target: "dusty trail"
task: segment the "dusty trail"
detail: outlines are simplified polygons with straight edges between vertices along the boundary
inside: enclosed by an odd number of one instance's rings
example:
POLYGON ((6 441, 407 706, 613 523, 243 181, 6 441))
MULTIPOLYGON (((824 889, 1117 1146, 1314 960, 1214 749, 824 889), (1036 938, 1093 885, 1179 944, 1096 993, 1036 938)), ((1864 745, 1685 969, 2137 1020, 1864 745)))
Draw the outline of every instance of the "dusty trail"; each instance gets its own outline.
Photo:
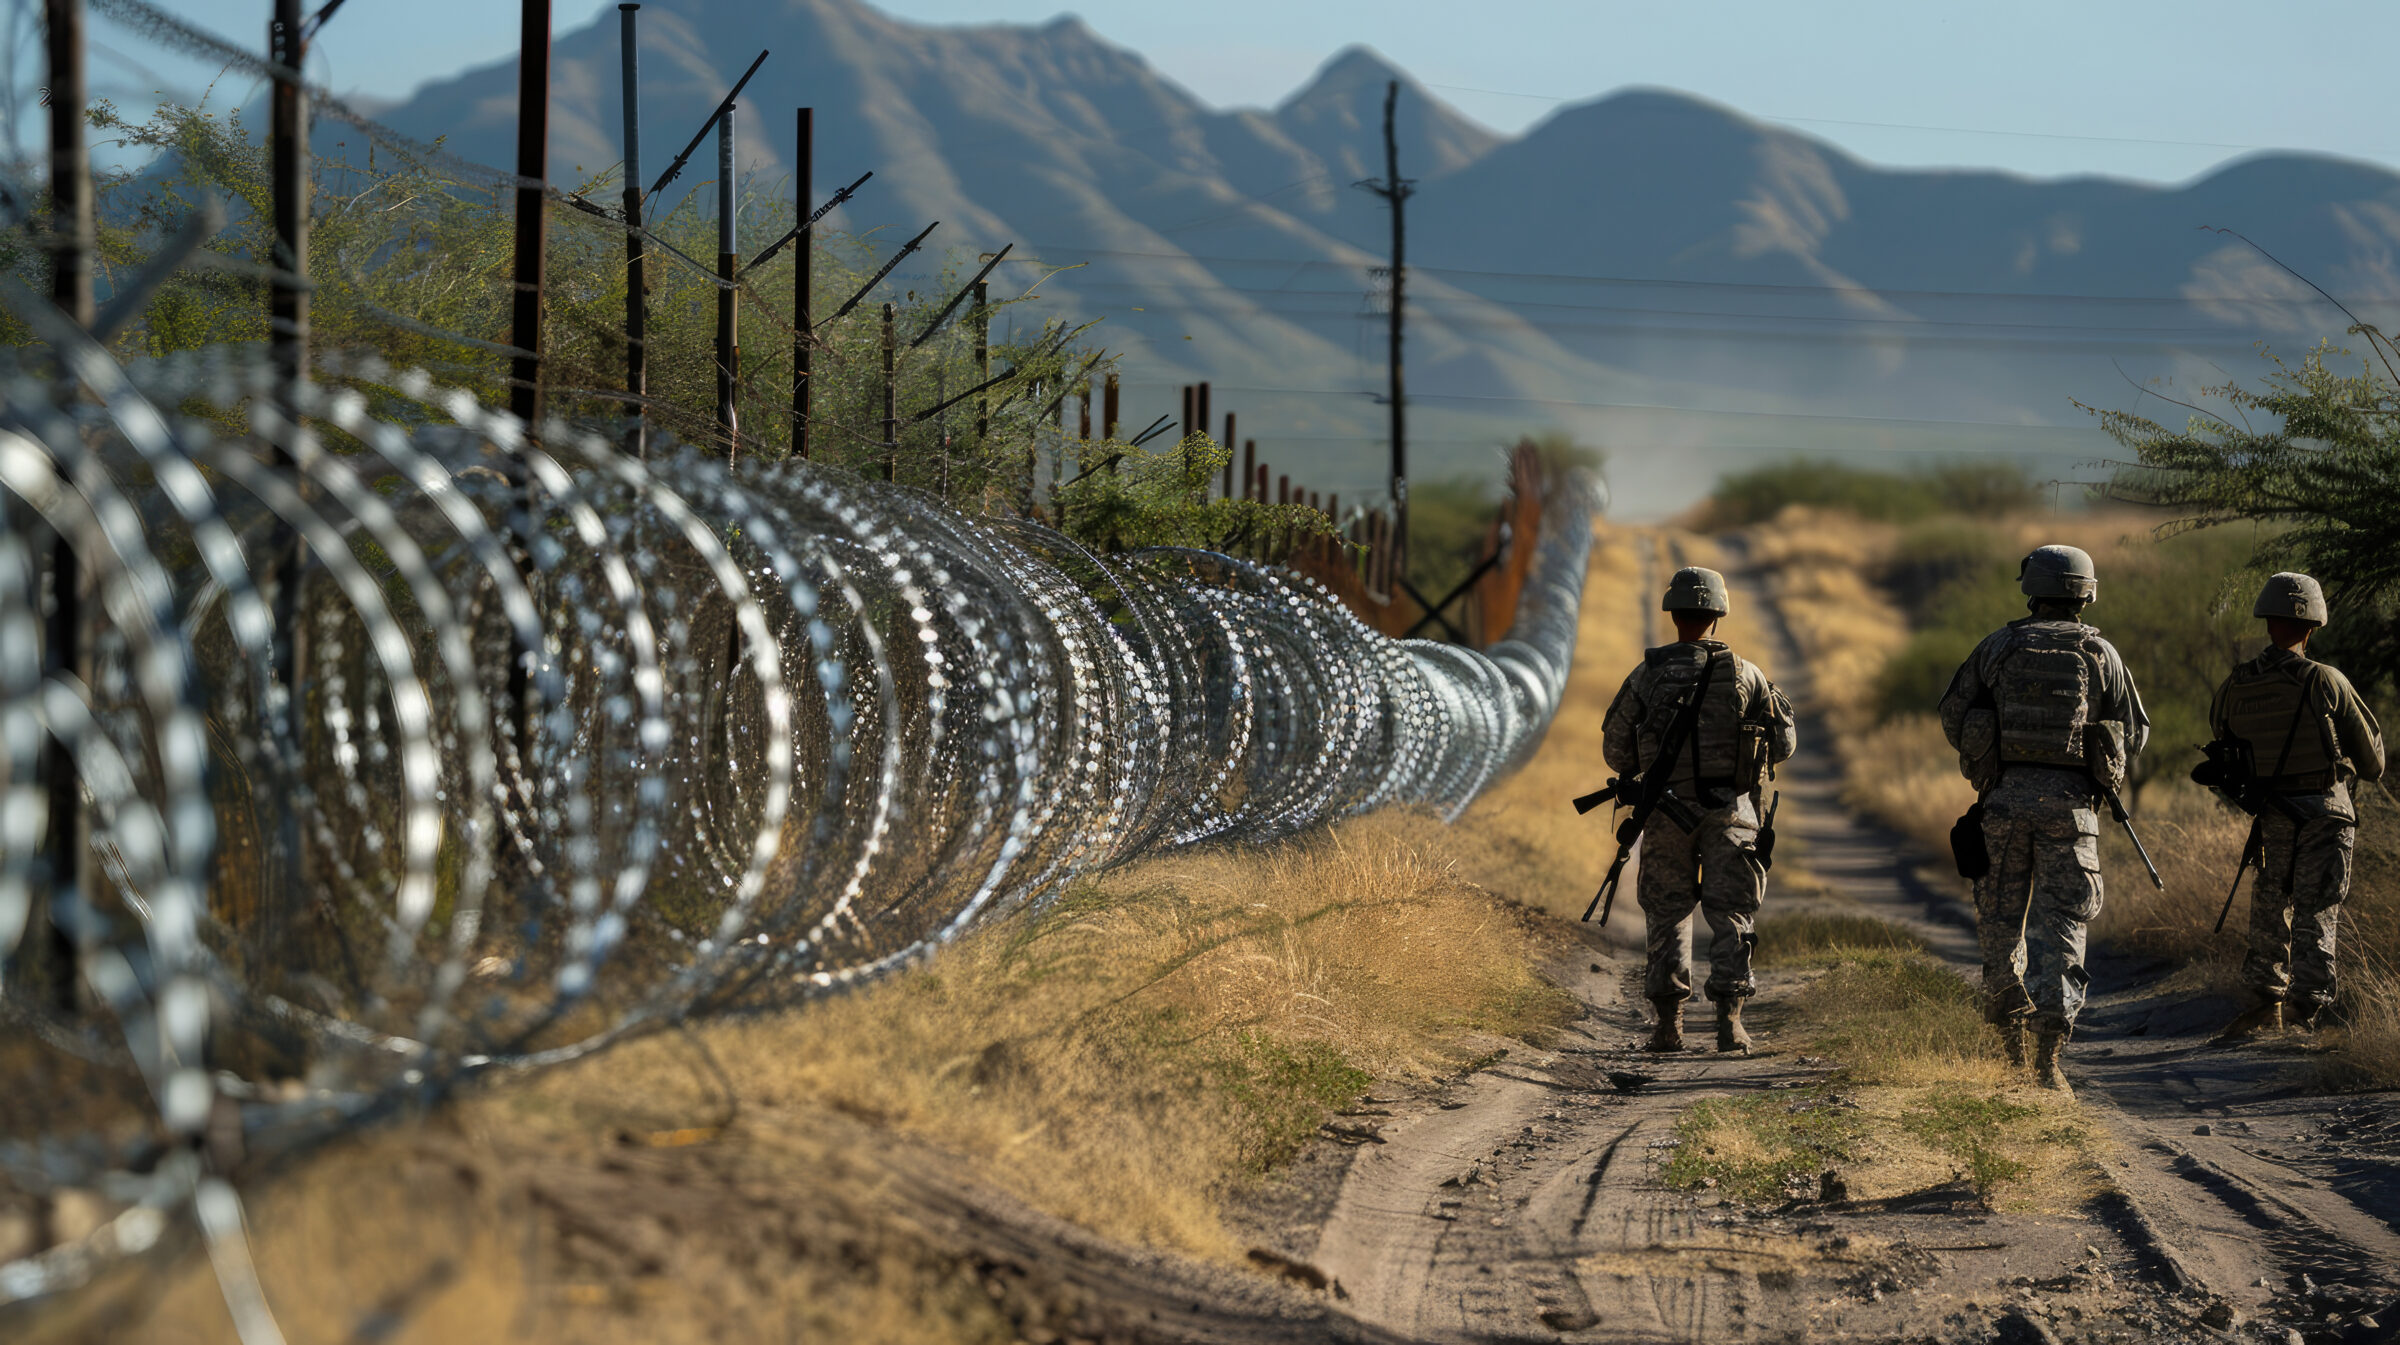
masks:
MULTIPOLYGON (((1306 1256, 1332 1279, 1340 1306, 1377 1330, 1426 1341, 1893 1339, 2232 1339, 2220 1324, 2282 1342, 2399 1339, 2400 1106, 2390 1097, 2345 1102, 2299 1096, 2280 1080, 2291 1048, 2210 1049, 2200 1035, 2221 1018, 2218 1005, 2176 1005, 2140 987, 2096 997, 2073 1053, 2073 1077, 2094 1119, 2106 1129, 2104 1190, 2090 1212, 2050 1216, 1989 1214, 1956 1186, 1875 1204, 1799 1202, 1762 1216, 1666 1189, 1659 1173, 1679 1116, 1696 1101, 1792 1088, 1824 1077, 1827 1062, 1779 1052, 1770 1036, 1747 1058, 1697 1050, 1663 1060, 1632 1049, 1645 1031, 1638 957, 1591 930, 1589 955, 1554 973, 1586 1003, 1585 1015, 1548 1050, 1512 1055, 1394 1113, 1348 1166, 1306 1256)), ((1781 771, 1783 850, 1822 887, 1770 890, 1768 914, 1844 909, 1904 924, 1971 978, 1977 962, 1971 915, 1952 882, 1899 835, 1850 815, 1840 802, 1840 769, 1814 716, 1804 719, 1802 753, 1781 771)), ((1807 671, 1772 603, 1731 546, 1724 548, 1738 600, 1763 615, 1750 638, 1785 687, 1806 703, 1807 671)), ((1664 533, 1648 551, 1646 582, 1683 560, 1683 547, 1664 533)), ((2138 984, 2147 968, 2102 965, 2100 985, 2138 984)), ((1641 918, 1629 899, 1609 934, 1621 942, 1641 918)))
MULTIPOLYGON (((1986 1339, 1984 1324, 2011 1312, 1994 1304, 1999 1281, 2070 1280, 2090 1258, 2091 1226, 2070 1217, 1992 1216, 1954 1186, 1882 1203, 1794 1206, 1762 1215, 1666 1188, 1659 1174, 1680 1116, 1699 1100, 1786 1090, 1824 1078, 1829 1062, 1776 1050, 1770 1036, 1749 1056, 1706 1051, 1705 1003, 1688 1010, 1695 1049, 1664 1059, 1635 1049, 1646 1030, 1638 952, 1618 951, 1587 926, 1591 956, 1553 973, 1586 1003, 1585 1015, 1549 1050, 1509 1057, 1430 1098, 1404 1104, 1350 1164, 1309 1254, 1361 1320, 1405 1338, 1433 1341, 1706 1341, 1817 1337, 1986 1339)), ((1800 896, 1771 891, 1770 912, 1818 905, 1864 907, 1917 928, 1936 946, 1972 954, 1972 932, 1917 875, 1898 838, 1851 817, 1839 804, 1839 769, 1816 733, 1782 774, 1784 835, 1831 890, 1800 896)), ((1765 657, 1790 682, 1799 660, 1776 624, 1765 657)), ((1629 898, 1616 915, 1616 940, 1639 928, 1640 914, 1629 898)), ((1682 559, 1663 536, 1644 580, 1682 559)), ((2108 1260, 2131 1273, 2135 1255, 2106 1238, 2108 1260)))

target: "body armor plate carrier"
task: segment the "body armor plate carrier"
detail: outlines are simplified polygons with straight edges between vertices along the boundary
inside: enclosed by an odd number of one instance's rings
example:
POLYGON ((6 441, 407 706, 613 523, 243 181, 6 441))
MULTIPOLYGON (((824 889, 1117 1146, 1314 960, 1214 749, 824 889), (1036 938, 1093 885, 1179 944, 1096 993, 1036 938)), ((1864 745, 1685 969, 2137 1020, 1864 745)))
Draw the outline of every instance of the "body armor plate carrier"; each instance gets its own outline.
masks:
POLYGON ((2237 669, 2225 690, 2225 714, 2230 736, 2248 742, 2259 780, 2281 793, 2321 793, 2331 790, 2337 782, 2338 761, 2325 719, 2315 701, 2317 665, 2303 662, 2287 662, 2269 667, 2237 669))
POLYGON ((2035 622, 2017 626, 2009 650, 2003 654, 1993 675, 1993 696, 1998 719, 1999 759, 2001 765, 2038 765, 2079 771, 2088 770, 2087 741, 2100 657, 2091 644, 2096 631, 2079 623, 2035 622))

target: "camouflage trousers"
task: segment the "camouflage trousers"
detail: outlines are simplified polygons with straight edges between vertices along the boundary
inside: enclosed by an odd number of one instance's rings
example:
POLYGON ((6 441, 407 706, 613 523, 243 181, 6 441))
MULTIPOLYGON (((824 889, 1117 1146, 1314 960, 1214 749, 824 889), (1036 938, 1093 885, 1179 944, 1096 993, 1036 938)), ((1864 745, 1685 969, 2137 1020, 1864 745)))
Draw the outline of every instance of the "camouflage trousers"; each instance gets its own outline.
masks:
POLYGON ((2103 898, 2098 841, 2098 814, 2084 790, 2010 789, 2006 781, 1985 798, 1984 831, 1993 867, 1974 887, 1982 963, 1984 1011, 1994 1024, 2030 1016, 2038 1032, 2069 1034, 2085 1000, 2089 979, 2085 966, 2086 924, 2099 913, 2103 898))
POLYGON ((2242 979, 2262 1000, 2325 1005, 2334 998, 2337 923, 2350 881, 2355 837, 2355 824, 2338 814, 2323 814, 2299 823, 2270 807, 2261 814, 2263 859, 2252 897, 2248 949, 2242 979))
POLYGON ((1703 815, 1695 832, 1684 832, 1662 813, 1654 817, 1642 837, 1637 892, 1646 921, 1647 949, 1646 997, 1684 1001, 1692 997, 1691 924, 1696 910, 1708 924, 1711 970, 1704 991, 1712 1001, 1749 997, 1756 989, 1751 969, 1755 916, 1763 901, 1766 874, 1754 851, 1758 835, 1758 813, 1746 795, 1732 805, 1703 815))

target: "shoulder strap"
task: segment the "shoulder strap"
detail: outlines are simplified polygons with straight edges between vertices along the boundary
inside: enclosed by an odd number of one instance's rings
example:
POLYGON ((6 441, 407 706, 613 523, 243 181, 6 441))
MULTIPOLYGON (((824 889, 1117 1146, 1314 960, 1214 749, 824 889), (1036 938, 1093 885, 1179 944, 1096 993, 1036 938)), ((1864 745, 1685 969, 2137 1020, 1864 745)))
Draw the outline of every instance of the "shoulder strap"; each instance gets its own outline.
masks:
POLYGON ((1699 706, 1717 665, 1717 651, 1712 650, 1707 653, 1702 671, 1690 694, 1682 703, 1660 739, 1658 754, 1642 773, 1646 781, 1652 772, 1667 766, 1682 748, 1686 736, 1690 734, 1697 717, 1699 706))
POLYGON ((2274 769, 2268 772, 2269 777, 2281 776, 2295 741, 2298 728, 2311 714, 2313 697, 2319 675, 2319 665, 2312 663, 2304 680, 2296 707, 2277 758, 2274 769))

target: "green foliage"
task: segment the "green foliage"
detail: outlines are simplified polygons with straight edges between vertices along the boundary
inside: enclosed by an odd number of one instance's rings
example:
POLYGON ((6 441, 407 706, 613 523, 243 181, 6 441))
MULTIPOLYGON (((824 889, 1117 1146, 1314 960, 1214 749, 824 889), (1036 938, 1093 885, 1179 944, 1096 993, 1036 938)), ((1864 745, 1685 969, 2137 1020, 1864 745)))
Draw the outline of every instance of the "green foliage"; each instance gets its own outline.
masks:
MULTIPOLYGON (((819 236, 812 271, 814 413, 811 456, 832 466, 939 492, 970 507, 1025 508, 1038 455, 1059 449, 1059 401, 1110 371, 1110 358, 1055 321, 1015 330, 1007 297, 980 313, 963 304, 931 340, 911 348, 963 280, 956 258, 922 291, 895 293, 890 281, 838 323, 830 316, 878 267, 876 237, 819 236), (986 393, 988 432, 977 433, 977 398, 932 409, 984 380, 972 336, 978 317, 991 321, 990 372, 1015 374, 986 393), (886 447, 881 339, 883 299, 894 306, 896 446, 886 447)), ((360 160, 345 147, 316 161, 308 253, 314 351, 371 353, 400 368, 421 367, 494 408, 507 405, 514 218, 513 191, 367 145, 360 160)), ((116 343, 123 357, 160 356, 217 344, 263 344, 273 259, 268 155, 237 116, 168 105, 138 124, 98 103, 92 124, 130 150, 155 152, 152 168, 100 178, 102 291, 140 265, 157 240, 180 227, 210 198, 225 204, 230 223, 158 291, 116 343)), ((550 411, 601 425, 623 424, 625 363, 626 233, 605 214, 555 205, 548 211, 544 381, 550 411)), ((714 268, 650 246, 646 274, 651 423, 690 442, 717 442, 714 268)), ((794 351, 793 292, 797 249, 788 248, 742 281, 735 401, 744 451, 772 457, 788 452, 794 351)), ((717 229, 697 190, 653 203, 647 228, 685 258, 715 258, 717 229)), ((789 230, 795 215, 788 184, 746 181, 737 242, 752 257, 789 230)), ((30 224, 0 235, 0 263, 37 283, 46 262, 30 224)), ((347 379, 387 419, 440 419, 440 409, 347 379)), ((620 189, 606 174, 583 182, 574 195, 616 204, 620 189)), ((8 326, 0 339, 22 345, 30 333, 8 326)))
POLYGON ((1482 477, 1466 475, 1409 484, 1409 542, 1407 559, 1409 579, 1431 600, 1447 593, 1477 565, 1499 501, 1490 481, 1482 477))
POLYGON ((2034 485, 2017 465, 1999 460, 1966 460, 1904 473, 1857 468, 1837 463, 1796 460, 1721 476, 1709 502, 1708 523, 1715 527, 1743 527, 1769 520, 1787 506, 1795 504, 1848 511, 1868 520, 1895 521, 1915 519, 1946 512, 1989 516, 2029 507, 2038 501, 2034 485))
MULTIPOLYGON (((2102 561, 2100 599, 2084 613, 2120 649, 2153 722, 2152 747, 2136 763, 2136 784, 2182 773, 2193 761, 2188 748, 2210 737, 2205 715, 2216 688, 2230 669, 2259 646, 2256 622, 2249 617, 2249 562, 2260 541, 2253 528, 2186 531, 2153 544, 2117 547, 2102 561)), ((1947 538, 1904 539, 1900 568, 1923 576, 1947 571, 1954 576, 1917 604, 1920 623, 1909 642, 1886 663, 1877 683, 1877 704, 1884 717, 1925 712, 1935 705, 1955 671, 1983 637, 2026 612, 2014 575, 2019 548, 2009 539, 1983 529, 1959 528, 1947 538)))
POLYGON ((1063 460, 1074 464, 1053 492, 1054 524, 1094 549, 1109 551, 1143 547, 1197 547, 1249 554, 1281 554, 1301 538, 1331 535, 1335 526, 1324 514, 1309 507, 1210 497, 1210 487, 1231 460, 1230 450, 1197 431, 1179 444, 1156 452, 1118 441, 1067 441, 1063 460))
POLYGON ((1256 1031, 1237 1034, 1230 1049, 1211 1061, 1204 1072, 1230 1112, 1244 1169, 1260 1176, 1291 1160, 1318 1130, 1327 1112, 1349 1104, 1369 1088, 1373 1077, 1347 1063, 1336 1048, 1326 1042, 1280 1038, 1256 1031))
POLYGON ((2320 344, 2294 366, 2269 353, 2270 372, 2258 387, 2229 382, 2200 392, 2221 403, 2221 411, 2197 407, 2180 431, 2127 412, 2086 409, 2137 458, 2115 478, 2115 494, 2182 511, 2181 531, 2241 520, 2276 525, 2260 536, 2251 561, 2257 568, 2302 568, 2321 580, 2333 607, 2333 620, 2319 638, 2320 651, 2363 684, 2391 683, 2400 668, 2400 470, 2400 396, 2386 354, 2393 344, 2372 328, 2353 328, 2376 350, 2377 362, 2361 361, 2355 374, 2338 371, 2330 362, 2348 353, 2320 344))

